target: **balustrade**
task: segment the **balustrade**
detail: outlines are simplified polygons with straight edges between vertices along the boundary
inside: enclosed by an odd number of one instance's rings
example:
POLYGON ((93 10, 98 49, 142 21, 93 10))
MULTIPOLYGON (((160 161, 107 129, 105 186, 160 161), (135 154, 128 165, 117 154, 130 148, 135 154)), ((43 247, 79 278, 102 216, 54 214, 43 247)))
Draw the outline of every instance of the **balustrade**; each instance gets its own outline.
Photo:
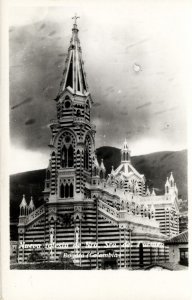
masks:
POLYGON ((25 224, 27 225, 33 221, 45 212, 45 209, 43 204, 42 206, 41 206, 27 216, 25 220, 25 224))

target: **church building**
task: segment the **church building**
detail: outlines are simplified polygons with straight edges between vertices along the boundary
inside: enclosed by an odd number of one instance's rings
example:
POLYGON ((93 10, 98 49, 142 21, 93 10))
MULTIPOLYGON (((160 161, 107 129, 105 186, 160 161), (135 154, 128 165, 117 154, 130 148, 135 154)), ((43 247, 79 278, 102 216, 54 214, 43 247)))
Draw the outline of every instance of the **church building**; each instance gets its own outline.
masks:
POLYGON ((119 268, 141 268, 156 261, 168 261, 168 248, 163 244, 167 238, 179 233, 178 210, 178 192, 172 173, 165 183, 165 194, 161 196, 155 195, 155 191, 149 191, 145 183, 145 176, 137 171, 132 165, 130 151, 126 139, 121 150, 121 164, 115 171, 112 167, 111 174, 106 174, 105 163, 102 159, 99 165, 95 152, 95 140, 96 126, 92 124, 90 115, 93 102, 87 83, 76 21, 75 16, 72 31, 72 35, 59 92, 55 100, 58 118, 50 121, 51 138, 49 146, 51 150, 49 163, 46 173, 44 192, 44 204, 38 208, 34 207, 32 197, 28 205, 24 195, 21 202, 18 229, 19 238, 18 261, 22 263, 27 262, 32 252, 39 252, 46 260, 53 261, 70 258, 77 267, 104 268, 110 267, 119 268))

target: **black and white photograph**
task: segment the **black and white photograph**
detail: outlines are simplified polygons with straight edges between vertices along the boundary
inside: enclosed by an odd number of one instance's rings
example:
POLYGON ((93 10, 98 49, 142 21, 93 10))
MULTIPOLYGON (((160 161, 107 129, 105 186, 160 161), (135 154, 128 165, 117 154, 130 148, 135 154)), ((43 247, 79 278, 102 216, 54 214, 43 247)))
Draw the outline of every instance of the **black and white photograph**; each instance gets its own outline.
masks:
POLYGON ((106 1, 102 2, 81 0, 77 1, 51 3, 9 6, 8 18, 9 36, 9 100, 9 133, 10 137, 9 156, 9 217, 9 270, 13 275, 18 269, 21 276, 32 270, 39 276, 42 272, 58 274, 77 274, 81 277, 85 272, 92 276, 109 272, 115 274, 149 274, 145 271, 162 271, 166 274, 183 273, 189 271, 188 222, 188 115, 190 97, 189 90, 191 70, 190 49, 190 2, 174 1, 106 1))
POLYGON ((107 16, 105 10, 92 17, 89 11, 82 13, 56 8, 15 8, 13 14, 13 24, 10 24, 10 97, 11 169, 14 173, 10 178, 10 241, 11 245, 10 262, 11 269, 119 269, 124 268, 128 270, 184 270, 188 267, 187 159, 186 114, 185 97, 182 82, 185 78, 183 62, 183 46, 186 38, 182 34, 186 24, 181 27, 177 14, 161 11, 155 16, 151 6, 151 19, 145 18, 148 12, 128 11, 124 12, 123 7, 118 7, 119 11, 107 16), (183 38, 183 43, 177 44, 183 38))

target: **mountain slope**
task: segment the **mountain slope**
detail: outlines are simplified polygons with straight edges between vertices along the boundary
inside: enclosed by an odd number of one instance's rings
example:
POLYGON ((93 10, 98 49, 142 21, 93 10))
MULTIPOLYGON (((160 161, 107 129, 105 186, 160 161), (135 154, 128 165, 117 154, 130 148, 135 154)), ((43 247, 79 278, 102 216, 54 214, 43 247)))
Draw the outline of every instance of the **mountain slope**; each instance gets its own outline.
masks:
MULTIPOLYGON (((179 196, 183 199, 187 199, 187 150, 174 152, 168 151, 132 157, 132 164, 140 173, 145 175, 149 187, 155 187, 156 193, 159 194, 164 194, 164 186, 167 176, 169 176, 171 171, 172 171, 179 190, 179 196)), ((45 169, 41 170, 32 171, 16 174, 10 176, 10 214, 12 222, 17 220, 19 213, 19 205, 24 193, 28 202, 32 194, 33 196, 36 207, 40 206, 43 202, 42 191, 44 187, 45 169)), ((116 169, 120 163, 121 158, 120 149, 105 146, 97 149, 96 152, 99 163, 103 157, 106 170, 106 174, 110 174, 112 164, 116 169)))

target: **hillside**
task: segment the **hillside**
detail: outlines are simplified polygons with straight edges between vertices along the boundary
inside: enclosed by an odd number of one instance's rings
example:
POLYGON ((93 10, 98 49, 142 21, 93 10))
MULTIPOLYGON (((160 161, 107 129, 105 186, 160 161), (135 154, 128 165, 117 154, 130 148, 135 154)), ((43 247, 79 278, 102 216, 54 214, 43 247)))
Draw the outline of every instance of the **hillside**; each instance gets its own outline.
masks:
MULTIPOLYGON (((182 199, 187 199, 187 150, 172 152, 170 151, 154 153, 146 155, 132 157, 132 164, 140 173, 145 175, 149 187, 155 187, 156 193, 160 194, 164 193, 164 186, 166 178, 170 173, 172 171, 178 187, 179 195, 182 199)), ((19 205, 24 193, 28 202, 31 195, 33 196, 36 207, 41 205, 43 203, 42 192, 44 187, 45 169, 41 170, 32 171, 16 174, 10 176, 10 215, 12 223, 16 222, 19 214, 19 205)), ((105 146, 97 149, 96 151, 99 163, 102 157, 108 174, 111 172, 111 166, 113 165, 115 169, 120 163, 120 149, 105 146)))

